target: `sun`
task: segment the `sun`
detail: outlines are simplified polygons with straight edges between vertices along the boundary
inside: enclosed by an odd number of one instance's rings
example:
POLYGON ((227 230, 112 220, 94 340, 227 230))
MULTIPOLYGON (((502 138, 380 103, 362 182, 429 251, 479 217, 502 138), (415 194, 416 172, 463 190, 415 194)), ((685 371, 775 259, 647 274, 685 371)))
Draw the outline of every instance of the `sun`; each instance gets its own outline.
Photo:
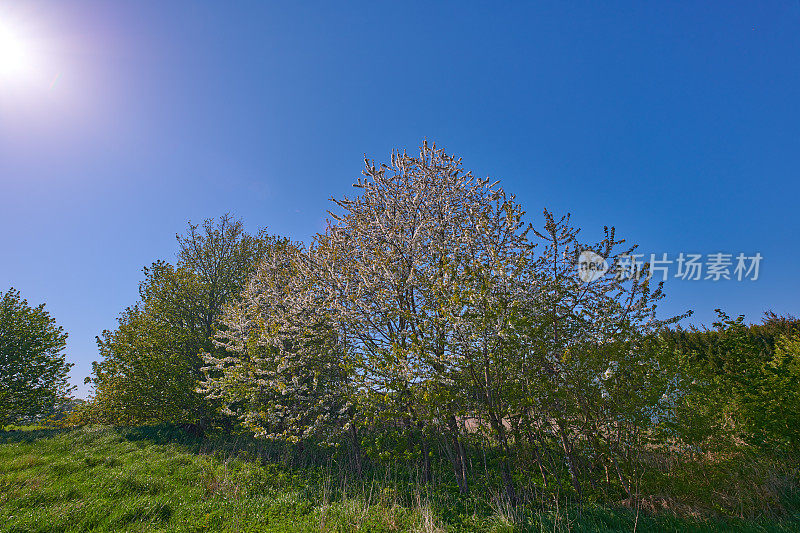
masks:
POLYGON ((35 70, 36 63, 32 48, 30 44, 21 33, 17 32, 5 21, 0 18, 0 81, 21 81, 25 78, 28 78, 35 70))

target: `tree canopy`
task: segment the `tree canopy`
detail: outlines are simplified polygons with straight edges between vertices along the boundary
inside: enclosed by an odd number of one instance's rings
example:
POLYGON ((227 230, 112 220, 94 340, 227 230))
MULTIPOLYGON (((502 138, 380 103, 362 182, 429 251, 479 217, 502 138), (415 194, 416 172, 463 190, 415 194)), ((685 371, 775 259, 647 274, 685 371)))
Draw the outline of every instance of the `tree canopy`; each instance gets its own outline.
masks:
POLYGON ((116 330, 104 331, 97 341, 102 360, 93 364, 94 400, 91 405, 96 417, 110 422, 132 424, 165 421, 196 424, 212 419, 218 410, 196 389, 202 376, 203 354, 217 352, 213 339, 221 313, 226 303, 238 295, 273 239, 263 231, 253 236, 245 232, 242 222, 224 214, 219 220, 208 219, 201 225, 190 224, 185 235, 177 235, 178 255, 175 265, 160 260, 143 269, 144 279, 139 286, 140 302, 121 313, 116 330))
POLYGON ((68 384, 67 376, 72 364, 66 362, 65 350, 67 335, 45 309, 43 304, 32 308, 14 287, 0 295, 0 427, 11 424, 33 421, 54 413, 62 403, 68 400, 72 388, 68 384))

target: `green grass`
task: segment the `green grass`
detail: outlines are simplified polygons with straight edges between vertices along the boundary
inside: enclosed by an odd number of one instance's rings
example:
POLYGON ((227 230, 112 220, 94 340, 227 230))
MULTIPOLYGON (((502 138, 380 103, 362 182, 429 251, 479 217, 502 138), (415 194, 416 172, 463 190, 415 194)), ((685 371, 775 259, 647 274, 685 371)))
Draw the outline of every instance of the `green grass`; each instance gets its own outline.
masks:
POLYGON ((348 482, 319 467, 291 468, 281 461, 270 462, 240 442, 200 440, 174 428, 132 428, 90 427, 72 430, 0 431, 0 532, 145 531, 509 531, 519 530, 540 531, 633 531, 690 531, 797 531, 800 523, 789 519, 779 522, 706 521, 680 518, 667 514, 638 516, 626 509, 594 508, 555 510, 544 513, 518 512, 515 520, 510 510, 492 504, 485 493, 465 500, 449 492, 433 493, 412 485, 401 485, 378 476, 359 483, 348 482))

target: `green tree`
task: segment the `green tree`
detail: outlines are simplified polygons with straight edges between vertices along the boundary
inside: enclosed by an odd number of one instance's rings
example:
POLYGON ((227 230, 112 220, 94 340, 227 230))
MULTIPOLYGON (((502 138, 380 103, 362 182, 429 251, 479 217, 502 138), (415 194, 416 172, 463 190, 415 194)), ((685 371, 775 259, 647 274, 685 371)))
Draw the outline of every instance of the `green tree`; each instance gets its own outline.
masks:
POLYGON ((517 443, 526 443, 546 484, 547 465, 541 463, 549 448, 559 447, 563 461, 551 461, 550 468, 558 473, 565 467, 576 497, 583 498, 584 482, 600 470, 606 479, 617 478, 626 495, 631 495, 631 467, 622 463, 632 459, 642 442, 642 426, 650 426, 653 415, 663 408, 660 404, 669 376, 646 341, 648 336, 683 317, 658 320, 655 313, 657 303, 663 296, 660 284, 652 288, 647 264, 630 273, 625 267, 636 247, 624 246, 624 241, 616 238, 614 228, 605 227, 603 239, 592 244, 580 240, 580 229, 571 225, 569 215, 558 218, 545 209, 545 224, 541 230, 533 229, 539 254, 528 265, 529 272, 506 338, 517 346, 507 360, 511 369, 509 426, 517 443), (604 257, 610 269, 603 274, 586 279, 577 267, 578 257, 587 250, 604 257))
POLYGON ((179 250, 176 265, 159 260, 143 270, 145 278, 140 284, 140 301, 120 315, 116 330, 103 332, 97 341, 102 360, 94 364, 92 382, 96 388, 92 410, 99 418, 116 423, 137 424, 163 421, 194 424, 205 423, 215 416, 216 406, 196 390, 203 375, 203 354, 219 352, 213 340, 219 318, 226 303, 239 294, 273 238, 262 231, 255 235, 246 234, 242 222, 225 215, 218 220, 208 219, 201 225, 190 224, 186 234, 177 236, 179 250))
POLYGON ((789 337, 784 335, 778 341, 773 359, 765 367, 768 397, 766 401, 760 402, 757 412, 761 419, 759 424, 766 438, 785 446, 795 452, 800 446, 800 336, 789 337))
POLYGON ((762 324, 745 325, 743 315, 733 319, 718 309, 718 319, 711 329, 670 332, 665 341, 680 354, 683 383, 676 407, 675 429, 685 441, 709 449, 733 449, 744 443, 766 449, 785 448, 795 451, 800 443, 800 426, 796 408, 800 405, 800 363, 800 344, 796 333, 798 324, 796 319, 768 314, 762 324))
POLYGON ((56 411, 61 403, 67 401, 73 388, 68 385, 67 376, 72 364, 67 362, 63 352, 66 346, 67 335, 44 308, 44 303, 34 308, 21 298, 19 291, 12 288, 0 296, 0 427, 10 424, 35 420, 56 411))

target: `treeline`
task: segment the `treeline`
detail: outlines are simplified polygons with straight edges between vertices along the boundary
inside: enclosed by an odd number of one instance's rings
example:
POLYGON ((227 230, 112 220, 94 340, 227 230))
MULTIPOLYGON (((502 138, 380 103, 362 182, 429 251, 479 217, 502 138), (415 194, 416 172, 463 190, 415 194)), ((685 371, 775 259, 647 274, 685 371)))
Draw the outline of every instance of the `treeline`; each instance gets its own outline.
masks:
POLYGON ((165 422, 190 425, 195 430, 241 431, 298 448, 324 446, 348 474, 357 477, 380 464, 401 465, 421 482, 450 485, 462 494, 492 486, 510 504, 558 499, 642 502, 645 498, 679 498, 678 480, 691 473, 701 480, 715 464, 779 464, 786 467, 760 502, 777 506, 798 480, 790 475, 800 436, 800 327, 795 319, 768 315, 763 325, 750 326, 722 314, 711 330, 686 330, 672 326, 682 317, 657 318, 656 305, 663 297, 661 284, 651 283, 647 265, 636 275, 615 275, 623 257, 635 250, 606 226, 599 242, 583 242, 568 216, 558 217, 545 209, 543 224, 532 226, 515 198, 493 182, 464 171, 461 160, 426 142, 417 155, 395 152, 386 165, 367 161, 353 197, 336 199, 325 231, 315 236, 309 246, 263 232, 249 236, 240 222, 228 216, 191 226, 178 240, 179 252, 175 265, 160 260, 144 270, 139 302, 121 314, 117 328, 97 338, 101 359, 93 368, 94 397, 72 418, 75 423, 96 422, 132 425, 165 422), (584 249, 598 253, 612 266, 606 276, 583 282, 575 260, 584 249))

